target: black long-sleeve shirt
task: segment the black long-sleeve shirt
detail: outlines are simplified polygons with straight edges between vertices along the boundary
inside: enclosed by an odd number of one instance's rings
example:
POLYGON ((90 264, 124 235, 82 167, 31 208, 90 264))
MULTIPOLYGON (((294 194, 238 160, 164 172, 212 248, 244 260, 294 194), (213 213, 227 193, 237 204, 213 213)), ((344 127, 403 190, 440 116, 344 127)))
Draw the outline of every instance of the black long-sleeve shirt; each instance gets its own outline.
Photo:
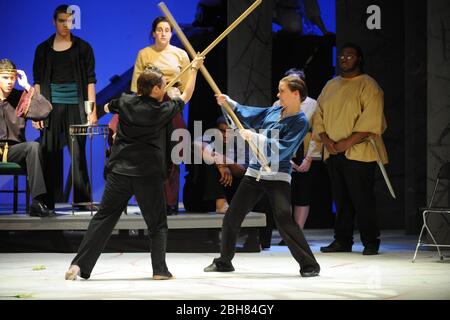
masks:
MULTIPOLYGON (((84 109, 84 101, 88 100, 88 93, 87 89, 89 84, 97 82, 95 71, 95 60, 93 50, 89 43, 76 36, 72 35, 72 40, 73 44, 69 52, 71 63, 74 67, 73 74, 75 78, 75 82, 78 84, 80 93, 79 100, 79 108, 81 120, 81 123, 86 123, 87 119, 84 109)), ((34 83, 40 85, 42 95, 49 100, 51 100, 51 94, 50 85, 53 81, 52 77, 54 65, 53 42, 56 35, 52 35, 50 38, 38 45, 35 52, 33 67, 33 71, 34 83)))
POLYGON ((166 132, 167 127, 178 112, 181 112, 185 105, 184 101, 178 98, 164 102, 159 102, 155 99, 149 97, 129 95, 123 95, 121 98, 111 101, 109 105, 110 112, 119 114, 119 121, 115 141, 112 147, 111 154, 108 164, 108 170, 120 174, 131 176, 146 176, 155 175, 165 177, 168 144, 166 140, 167 137, 166 132))

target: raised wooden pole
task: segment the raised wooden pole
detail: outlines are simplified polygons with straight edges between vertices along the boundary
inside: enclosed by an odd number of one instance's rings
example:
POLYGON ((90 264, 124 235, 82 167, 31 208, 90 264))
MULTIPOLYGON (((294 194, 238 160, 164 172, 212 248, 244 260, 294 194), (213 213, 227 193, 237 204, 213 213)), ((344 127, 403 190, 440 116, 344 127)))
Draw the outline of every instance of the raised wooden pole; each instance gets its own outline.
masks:
MULTIPOLYGON (((192 59, 196 56, 196 52, 165 4, 161 1, 158 5, 161 10, 177 33, 178 37, 183 44, 192 59)), ((207 53, 228 34, 260 4, 262 0, 257 0, 215 40, 199 55, 203 56, 207 53)), ((268 172, 271 172, 268 162, 263 152, 261 152, 253 141, 249 140, 248 143, 264 170, 268 172)), ((223 94, 204 65, 200 69, 200 70, 208 83, 216 95, 223 94)), ((230 105, 226 102, 224 106, 225 111, 229 114, 238 129, 245 129, 230 105)), ((175 79, 165 87, 168 88, 171 83, 177 79, 175 79)))

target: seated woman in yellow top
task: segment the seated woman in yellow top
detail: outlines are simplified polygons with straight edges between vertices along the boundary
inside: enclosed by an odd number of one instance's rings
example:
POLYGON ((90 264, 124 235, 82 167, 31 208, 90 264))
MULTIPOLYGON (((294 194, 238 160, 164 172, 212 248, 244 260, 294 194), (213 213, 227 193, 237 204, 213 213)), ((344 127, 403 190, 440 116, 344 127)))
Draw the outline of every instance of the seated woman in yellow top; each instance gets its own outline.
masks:
MULTIPOLYGON (((135 64, 134 69, 131 86, 131 91, 137 92, 137 79, 146 67, 153 65, 161 70, 168 83, 176 77, 190 62, 186 51, 170 44, 172 33, 171 26, 165 17, 160 16, 155 19, 152 24, 152 31, 151 35, 154 40, 154 44, 146 47, 139 51, 135 64)), ((179 166, 172 164, 170 170, 169 177, 165 185, 168 214, 173 214, 177 212, 178 208, 179 172, 179 166)), ((182 93, 186 85, 188 78, 188 72, 182 76, 176 85, 167 92, 168 96, 172 98, 182 93)), ((170 136, 173 129, 182 128, 186 127, 181 112, 172 120, 172 128, 167 128, 168 140, 170 143, 170 136)), ((170 158, 170 150, 167 154, 168 162, 170 158)))

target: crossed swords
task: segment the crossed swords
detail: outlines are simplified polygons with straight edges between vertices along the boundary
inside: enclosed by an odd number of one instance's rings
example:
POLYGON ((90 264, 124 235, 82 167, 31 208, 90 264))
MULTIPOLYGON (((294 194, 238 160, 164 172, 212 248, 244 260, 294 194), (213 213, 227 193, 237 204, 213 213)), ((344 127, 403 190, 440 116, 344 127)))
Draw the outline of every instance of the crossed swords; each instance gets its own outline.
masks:
MULTIPOLYGON (((162 1, 158 6, 170 23, 192 59, 196 57, 196 52, 182 30, 165 4, 162 1)), ((201 56, 205 56, 238 25, 258 6, 261 4, 262 0, 256 0, 253 4, 210 44, 204 51, 199 54, 201 56)), ((369 136, 369 140, 375 151, 377 158, 377 163, 382 173, 383 177, 392 197, 396 198, 394 191, 373 138, 369 136)), ((264 155, 252 140, 248 141, 250 147, 256 156, 261 165, 267 172, 272 172, 264 155)), ((209 84, 216 95, 222 94, 219 88, 204 65, 200 69, 204 77, 209 84)), ((224 109, 232 119, 238 129, 244 129, 240 121, 235 114, 228 102, 225 102, 224 109)), ((179 73, 179 75, 168 84, 167 84, 166 89, 172 87, 178 80, 192 65, 193 61, 179 73)))
MULTIPOLYGON (((166 17, 169 22, 177 33, 178 37, 193 60, 197 54, 178 24, 165 4, 162 2, 158 4, 158 6, 166 17)), ((257 0, 243 13, 202 52, 198 56, 204 56, 208 53, 223 39, 238 25, 258 6, 261 4, 262 0, 257 0)), ((268 162, 263 152, 261 152, 253 141, 249 140, 248 142, 250 147, 260 163, 263 169, 268 172, 271 172, 268 162)), ((204 77, 209 84, 216 95, 222 95, 221 91, 204 65, 200 69, 204 77)), ((235 114, 228 102, 225 102, 224 109, 232 119, 238 129, 245 129, 235 114)), ((167 89, 174 85, 178 80, 192 65, 193 61, 183 69, 177 77, 167 84, 166 89, 167 89)))

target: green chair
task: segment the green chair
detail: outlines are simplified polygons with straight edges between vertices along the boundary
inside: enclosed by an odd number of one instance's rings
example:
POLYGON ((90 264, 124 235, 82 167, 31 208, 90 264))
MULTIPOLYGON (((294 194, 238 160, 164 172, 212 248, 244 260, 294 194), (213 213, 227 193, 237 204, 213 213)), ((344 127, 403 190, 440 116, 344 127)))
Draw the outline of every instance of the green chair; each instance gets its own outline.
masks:
POLYGON ((30 203, 29 204, 30 196, 30 192, 26 170, 22 168, 19 164, 8 162, 0 162, 0 175, 6 175, 13 176, 14 182, 13 180, 14 190, 0 190, 0 193, 13 193, 13 214, 16 214, 18 209, 18 193, 26 193, 26 213, 29 213, 29 209, 30 203), (19 190, 18 185, 18 176, 25 176, 26 180, 26 190, 19 190))

